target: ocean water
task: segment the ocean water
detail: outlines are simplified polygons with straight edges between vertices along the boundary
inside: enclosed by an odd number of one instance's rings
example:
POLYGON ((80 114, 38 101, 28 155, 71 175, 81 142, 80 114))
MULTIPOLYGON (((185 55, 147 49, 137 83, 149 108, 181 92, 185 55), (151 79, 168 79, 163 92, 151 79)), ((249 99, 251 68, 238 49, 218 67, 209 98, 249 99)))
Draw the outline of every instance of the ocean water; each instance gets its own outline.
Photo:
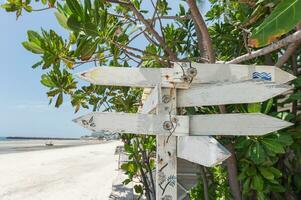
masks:
POLYGON ((4 141, 7 140, 6 137, 0 137, 0 141, 4 141))

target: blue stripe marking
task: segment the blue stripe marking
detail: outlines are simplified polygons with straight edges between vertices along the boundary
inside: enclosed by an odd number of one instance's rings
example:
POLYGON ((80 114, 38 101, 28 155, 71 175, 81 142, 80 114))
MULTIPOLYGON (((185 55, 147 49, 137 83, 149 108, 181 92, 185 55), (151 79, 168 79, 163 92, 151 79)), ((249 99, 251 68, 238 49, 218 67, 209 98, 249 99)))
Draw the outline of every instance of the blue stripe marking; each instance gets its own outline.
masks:
POLYGON ((263 72, 254 72, 252 75, 252 79, 257 80, 264 80, 271 81, 272 79, 271 73, 263 72))

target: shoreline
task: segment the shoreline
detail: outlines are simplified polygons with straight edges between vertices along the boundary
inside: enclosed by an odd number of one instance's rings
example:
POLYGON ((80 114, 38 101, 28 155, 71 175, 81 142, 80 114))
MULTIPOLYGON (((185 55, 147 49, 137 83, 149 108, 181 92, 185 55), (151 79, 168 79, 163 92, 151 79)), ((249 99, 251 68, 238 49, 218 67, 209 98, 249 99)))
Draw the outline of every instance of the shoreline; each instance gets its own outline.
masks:
POLYGON ((108 143, 113 141, 115 140, 108 140, 110 141, 102 140, 71 140, 69 139, 65 140, 61 139, 57 140, 49 140, 45 139, 41 140, 37 139, 16 139, 11 140, 4 140, 0 141, 0 155, 7 154, 18 153, 36 151, 42 151, 56 149, 67 148, 81 146, 90 145, 103 144, 108 143), (52 146, 47 146, 46 143, 50 141, 54 145, 52 146))

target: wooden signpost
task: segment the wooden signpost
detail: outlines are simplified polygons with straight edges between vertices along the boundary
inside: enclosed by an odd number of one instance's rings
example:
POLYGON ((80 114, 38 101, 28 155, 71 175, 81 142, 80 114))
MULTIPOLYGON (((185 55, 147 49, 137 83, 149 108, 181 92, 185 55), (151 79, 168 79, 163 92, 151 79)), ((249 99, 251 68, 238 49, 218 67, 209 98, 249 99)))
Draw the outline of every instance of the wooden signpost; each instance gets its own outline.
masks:
POLYGON ((79 77, 94 84, 102 85, 152 88, 138 114, 121 113, 91 113, 73 120, 78 124, 93 131, 106 131, 122 133, 143 134, 157 135, 156 195, 156 200, 173 200, 183 197, 183 192, 177 195, 177 186, 186 191, 185 187, 178 183, 177 158, 181 158, 205 166, 210 167, 220 163, 229 157, 230 153, 210 135, 262 135, 288 127, 291 123, 259 113, 242 113, 181 116, 177 114, 177 107, 184 107, 248 103, 261 102, 290 90, 291 87, 284 84, 296 78, 294 76, 273 66, 218 64, 178 63, 174 63, 174 68, 133 68, 111 67, 98 67, 78 74, 79 77))

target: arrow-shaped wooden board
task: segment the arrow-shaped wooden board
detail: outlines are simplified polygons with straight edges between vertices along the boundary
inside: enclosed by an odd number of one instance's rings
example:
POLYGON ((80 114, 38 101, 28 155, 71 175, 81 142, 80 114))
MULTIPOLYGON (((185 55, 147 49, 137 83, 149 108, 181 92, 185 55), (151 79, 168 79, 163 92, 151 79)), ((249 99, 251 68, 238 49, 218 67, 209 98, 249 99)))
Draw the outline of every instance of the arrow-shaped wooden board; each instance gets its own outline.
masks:
POLYGON ((201 115, 183 116, 175 115, 177 116, 162 115, 140 114, 118 113, 109 113, 95 112, 76 119, 73 121, 95 132, 104 131, 124 133, 159 135, 170 135, 170 131, 164 129, 164 123, 171 120, 176 121, 175 130, 173 135, 178 136, 185 136, 192 135, 196 136, 213 135, 262 135, 282 129, 292 125, 291 123, 275 118, 260 113, 232 114, 217 114, 201 115))
POLYGON ((213 137, 197 136, 181 136, 183 137, 178 137, 177 144, 177 156, 180 158, 185 159, 191 162, 195 163, 208 167, 212 167, 218 164, 225 160, 229 157, 231 156, 230 152, 215 139, 213 137))
MULTIPOLYGON (((174 68, 137 68, 115 67, 97 67, 77 74, 80 78, 94 84, 100 85, 117 86, 142 87, 154 87, 159 84, 163 87, 179 87, 171 82, 175 82, 174 77, 179 77, 179 70, 175 70, 174 68)), ((280 69, 273 66, 244 65, 222 64, 206 64, 192 63, 192 67, 196 68, 197 74, 194 78, 192 84, 196 84, 224 82, 233 82, 251 80, 261 80, 273 82, 280 84, 288 82, 296 78, 296 77, 280 69)), ((181 65, 181 63, 177 63, 174 65, 181 65)))
MULTIPOLYGON (((229 151, 224 147, 216 140, 212 137, 208 136, 179 136, 177 142, 177 157, 182 158, 194 163, 205 166, 210 167, 214 166, 220 163, 225 160, 231 155, 229 151), (197 153, 191 153, 193 152, 199 152, 197 153), (195 149, 192 151, 190 150, 195 149)), ((143 105, 141 109, 140 108, 140 113, 147 114, 151 113, 155 110, 162 100, 161 94, 160 87, 157 86, 151 90, 144 89, 143 94, 144 97, 142 101, 143 105)), ((185 187, 191 189, 186 184, 185 187)))
MULTIPOLYGON (((140 134, 159 135, 163 135, 167 136, 170 135, 170 131, 164 129, 163 126, 164 122, 168 121, 175 116, 170 117, 169 115, 163 115, 143 114, 121 113, 114 113, 94 112, 96 113, 87 114, 72 121, 78 123, 84 127, 89 129, 95 132, 106 131, 116 133, 125 133, 140 134)), ((177 124, 176 130, 178 135, 188 135, 189 129, 189 116, 176 116, 177 124)))
POLYGON ((292 87, 285 85, 280 85, 268 82, 258 81, 242 81, 244 82, 229 83, 203 84, 193 85, 187 90, 183 89, 179 89, 177 95, 177 107, 205 106, 212 105, 238 104, 243 103, 249 103, 262 102, 268 99, 276 96, 292 89, 292 87))
POLYGON ((296 77, 274 66, 254 65, 248 65, 226 64, 210 64, 192 63, 192 67, 196 68, 198 72, 197 75, 194 79, 194 83, 201 83, 224 82, 232 82, 250 80, 261 80, 274 82, 280 84, 286 83, 296 78, 296 77))

